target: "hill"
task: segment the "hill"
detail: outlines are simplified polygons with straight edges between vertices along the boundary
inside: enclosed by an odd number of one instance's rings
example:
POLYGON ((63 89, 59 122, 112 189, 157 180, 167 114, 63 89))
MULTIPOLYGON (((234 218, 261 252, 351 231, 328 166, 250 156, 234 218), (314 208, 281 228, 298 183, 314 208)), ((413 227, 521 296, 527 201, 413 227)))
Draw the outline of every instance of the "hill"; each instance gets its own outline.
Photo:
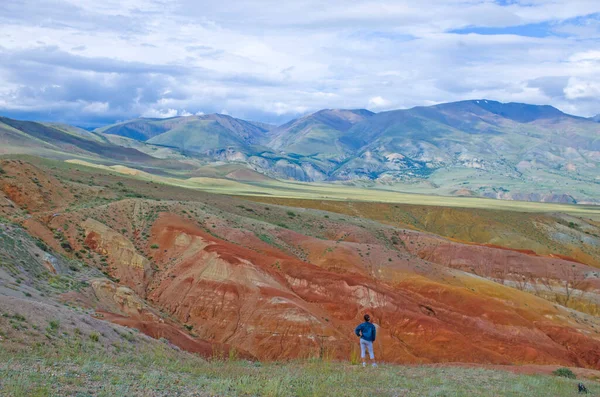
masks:
POLYGON ((271 139, 268 145, 273 149, 295 154, 306 156, 343 159, 362 145, 356 142, 351 136, 346 133, 352 126, 371 117, 374 113, 363 109, 355 110, 348 110, 326 109, 306 116, 283 125, 271 131, 271 139))
POLYGON ((51 124, 46 125, 41 123, 16 120, 0 117, 0 138, 7 153, 23 153, 40 154, 45 153, 50 156, 64 157, 68 152, 68 156, 79 156, 130 162, 141 164, 152 161, 152 157, 132 148, 126 148, 112 144, 100 136, 70 126, 51 124))
POLYGON ((118 135, 151 143, 178 148, 186 152, 205 154, 216 149, 222 149, 230 147, 247 150, 250 146, 259 144, 270 126, 265 124, 248 122, 225 115, 215 114, 181 117, 165 119, 138 119, 101 128, 95 131, 107 134, 118 135))
MULTIPOLYGON (((44 267, 44 255, 35 250, 22 264, 18 258, 25 256, 7 249, 4 260, 12 274, 6 283, 35 297, 34 289, 53 272, 86 281, 82 284, 69 281, 61 299, 115 324, 129 326, 155 338, 163 337, 183 349, 209 356, 215 351, 232 351, 266 361, 305 357, 326 357, 345 361, 355 353, 356 341, 352 331, 364 311, 372 312, 379 327, 377 351, 384 362, 416 364, 459 361, 483 364, 531 363, 596 368, 600 355, 600 340, 596 301, 598 284, 596 262, 583 263, 554 250, 541 255, 507 247, 460 242, 402 226, 391 218, 383 224, 356 211, 355 215, 253 202, 240 198, 205 193, 107 170, 37 159, 34 164, 15 159, 0 162, 0 213, 14 225, 6 229, 9 236, 26 233, 34 246, 37 238, 54 258, 65 258, 64 266, 51 260, 39 276, 27 276, 25 265, 38 263, 44 267)), ((531 225, 514 230, 514 238, 545 233, 543 238, 566 242, 571 236, 584 236, 580 250, 591 250, 599 244, 600 229, 594 221, 571 217, 561 218, 542 214, 527 219, 531 225)), ((499 223, 508 218, 507 231, 518 218, 480 212, 477 216, 499 223)), ((411 212, 428 212, 426 207, 406 209, 408 220, 411 212)), ((32 245, 9 243, 6 247, 32 245)), ((400 204, 396 216, 404 213, 400 204)))

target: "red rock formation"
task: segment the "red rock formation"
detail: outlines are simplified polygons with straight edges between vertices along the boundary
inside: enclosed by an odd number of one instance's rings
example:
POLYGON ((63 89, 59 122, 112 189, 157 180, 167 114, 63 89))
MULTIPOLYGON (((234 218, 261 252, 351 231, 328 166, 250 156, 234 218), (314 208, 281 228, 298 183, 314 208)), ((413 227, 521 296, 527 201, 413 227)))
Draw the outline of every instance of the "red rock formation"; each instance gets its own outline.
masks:
MULTIPOLYGON (((56 214, 44 210, 68 204, 71 198, 60 199, 60 189, 45 188, 41 195, 12 193, 13 182, 2 182, 2 190, 11 192, 14 201, 38 210, 31 219, 22 219, 32 233, 60 251, 62 242, 69 245, 72 256, 83 251, 92 258, 81 257, 109 274, 121 284, 95 288, 88 302, 108 320, 137 328, 154 337, 164 337, 183 348, 204 354, 227 345, 261 359, 278 359, 323 356, 348 360, 358 344, 353 331, 365 312, 370 312, 378 326, 376 354, 382 361, 412 363, 462 361, 486 364, 522 363, 572 365, 600 369, 600 345, 598 319, 560 307, 531 294, 486 280, 499 269, 518 270, 540 277, 551 266, 572 268, 581 274, 595 269, 577 263, 498 248, 456 243, 434 235, 339 220, 334 223, 304 213, 295 231, 264 222, 255 213, 250 218, 228 212, 241 202, 224 196, 213 200, 211 209, 203 210, 204 201, 190 203, 129 200, 56 214)), ((21 189, 36 181, 25 182, 25 174, 13 184, 21 189)))

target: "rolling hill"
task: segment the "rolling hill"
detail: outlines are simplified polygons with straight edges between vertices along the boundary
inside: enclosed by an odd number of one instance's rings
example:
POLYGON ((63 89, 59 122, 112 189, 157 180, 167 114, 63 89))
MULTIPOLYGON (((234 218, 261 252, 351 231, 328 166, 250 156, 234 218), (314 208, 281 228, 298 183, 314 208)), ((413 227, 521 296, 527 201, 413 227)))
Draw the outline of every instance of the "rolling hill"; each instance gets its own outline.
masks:
POLYGON ((206 154, 218 149, 232 147, 249 151, 252 146, 260 144, 270 126, 262 123, 254 123, 219 114, 212 114, 162 119, 138 119, 101 128, 95 131, 106 134, 118 135, 138 140, 177 148, 183 151, 201 154, 206 154))
POLYGON ((111 143, 99 136, 73 127, 61 125, 47 125, 35 122, 14 120, 8 118, 0 117, 0 139, 10 153, 20 152, 40 154, 40 150, 48 155, 64 157, 65 155, 74 156, 88 156, 94 158, 131 162, 142 164, 154 161, 154 158, 135 149, 122 147, 111 143))

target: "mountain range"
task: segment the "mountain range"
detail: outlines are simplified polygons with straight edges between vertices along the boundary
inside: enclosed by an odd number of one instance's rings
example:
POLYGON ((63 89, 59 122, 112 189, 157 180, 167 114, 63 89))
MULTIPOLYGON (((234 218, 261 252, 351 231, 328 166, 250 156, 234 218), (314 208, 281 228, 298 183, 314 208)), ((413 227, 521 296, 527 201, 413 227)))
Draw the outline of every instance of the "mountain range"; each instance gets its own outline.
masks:
POLYGON ((515 103, 503 103, 482 99, 374 113, 364 109, 324 109, 278 126, 242 120, 223 114, 199 115, 161 119, 138 118, 89 131, 62 124, 26 122, 0 118, 0 140, 6 144, 5 153, 38 147, 51 157, 82 156, 106 162, 122 162, 158 170, 189 170, 201 165, 231 163, 246 167, 270 177, 308 182, 330 182, 449 195, 483 196, 492 198, 575 203, 600 203, 600 126, 598 117, 588 119, 567 114, 553 107, 515 103))

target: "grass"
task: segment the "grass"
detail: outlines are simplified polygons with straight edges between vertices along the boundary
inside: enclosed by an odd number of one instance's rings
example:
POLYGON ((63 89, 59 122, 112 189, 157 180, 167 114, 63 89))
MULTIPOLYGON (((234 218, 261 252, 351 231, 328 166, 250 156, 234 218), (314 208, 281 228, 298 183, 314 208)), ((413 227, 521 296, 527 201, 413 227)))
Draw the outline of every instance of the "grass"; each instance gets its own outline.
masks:
POLYGON ((152 181, 167 185, 176 186, 218 194, 322 200, 331 200, 394 203, 478 209, 491 209, 524 212, 560 212, 600 220, 600 209, 596 206, 572 205, 548 203, 501 200, 469 197, 454 197, 412 193, 407 193, 379 188, 365 188, 335 184, 294 182, 288 181, 251 182, 246 183, 224 179, 201 177, 186 179, 155 175, 125 167, 109 167, 78 160, 68 160, 67 164, 92 167, 127 175, 132 178, 152 181))
MULTIPOLYGON (((156 343, 142 347, 121 347, 110 353, 94 343, 73 337, 62 346, 52 347, 45 345, 17 352, 0 349, 0 389, 6 396, 46 396, 79 395, 110 396, 118 395, 139 396, 299 396, 494 396, 569 395, 575 393, 577 381, 555 376, 529 375, 517 375, 506 372, 471 368, 381 365, 378 370, 345 363, 318 361, 301 361, 281 363, 263 363, 243 361, 232 358, 208 361, 189 354, 177 351, 165 344, 156 343)), ((592 393, 600 391, 600 387, 594 383, 586 382, 592 393)))

